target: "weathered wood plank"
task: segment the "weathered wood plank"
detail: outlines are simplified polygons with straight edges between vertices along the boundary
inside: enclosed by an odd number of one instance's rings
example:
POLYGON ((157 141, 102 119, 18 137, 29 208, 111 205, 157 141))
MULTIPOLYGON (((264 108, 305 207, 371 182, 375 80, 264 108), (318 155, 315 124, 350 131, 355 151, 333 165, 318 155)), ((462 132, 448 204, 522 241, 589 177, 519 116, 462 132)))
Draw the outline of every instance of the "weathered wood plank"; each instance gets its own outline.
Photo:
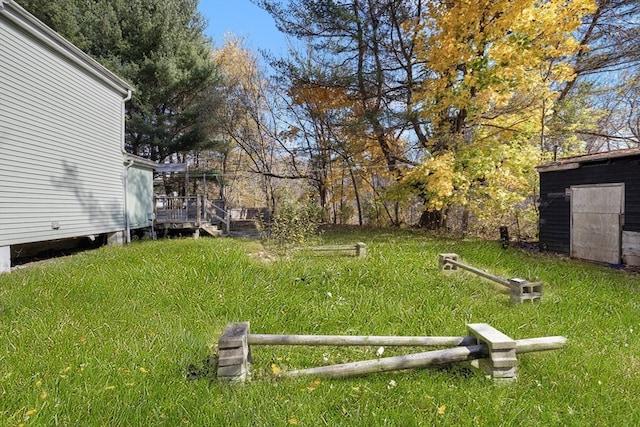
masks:
POLYGON ((228 324, 219 340, 218 345, 219 348, 232 348, 241 347, 247 343, 247 337, 249 329, 249 322, 240 322, 236 323, 232 323, 228 324))
MULTIPOLYGON (((441 262, 441 267, 442 269, 442 264, 447 265, 447 264, 455 266, 474 273, 480 276, 493 281, 507 287, 510 287, 509 281, 480 269, 474 267, 463 263, 455 259, 451 258, 444 258, 441 262)), ((442 257, 445 254, 441 254, 442 257)))
POLYGON ((636 266, 640 265, 640 233, 636 232, 623 231, 622 236, 622 258, 624 263, 631 266, 636 266))
POLYGON ((561 348, 566 344, 567 338, 562 336, 550 336, 548 337, 543 337, 524 339, 516 340, 516 353, 524 353, 554 350, 561 348))
POLYGON ((298 345, 319 346, 323 345, 332 346, 342 346, 344 345, 355 346, 453 346, 470 345, 476 343, 473 337, 456 337, 438 336, 434 337, 402 336, 355 336, 333 335, 284 335, 262 334, 249 334, 247 338, 249 345, 298 345))
POLYGON ((310 247, 301 247, 295 248, 296 250, 309 251, 328 251, 354 251, 358 257, 366 257, 366 244, 362 242, 357 243, 352 245, 326 245, 310 247))
MULTIPOLYGON (((489 356, 490 352, 489 347, 485 344, 479 344, 468 346, 464 346, 400 356, 326 366, 306 369, 294 370, 281 373, 284 376, 315 375, 333 378, 356 376, 372 373, 425 367, 430 365, 445 364, 485 358, 489 356)), ((525 353, 537 351, 558 349, 564 346, 566 339, 562 337, 542 337, 533 339, 515 340, 516 353, 525 353)), ((504 375, 511 375, 507 368, 504 375)))
POLYGON ((488 346, 481 344, 480 345, 466 346, 420 353, 362 361, 305 369, 295 370, 284 372, 282 376, 316 375, 325 377, 336 378, 362 375, 372 373, 408 369, 422 367, 430 365, 458 362, 486 357, 488 353, 488 346))

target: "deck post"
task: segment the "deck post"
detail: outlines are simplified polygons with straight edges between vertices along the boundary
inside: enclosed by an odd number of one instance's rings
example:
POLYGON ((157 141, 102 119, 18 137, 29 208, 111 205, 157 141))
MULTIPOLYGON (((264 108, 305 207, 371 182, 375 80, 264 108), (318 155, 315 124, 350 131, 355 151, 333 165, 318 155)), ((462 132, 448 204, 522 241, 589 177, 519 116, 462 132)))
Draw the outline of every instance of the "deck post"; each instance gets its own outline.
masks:
POLYGON ((196 201, 196 226, 200 226, 201 225, 202 217, 202 199, 200 195, 195 195, 196 201))

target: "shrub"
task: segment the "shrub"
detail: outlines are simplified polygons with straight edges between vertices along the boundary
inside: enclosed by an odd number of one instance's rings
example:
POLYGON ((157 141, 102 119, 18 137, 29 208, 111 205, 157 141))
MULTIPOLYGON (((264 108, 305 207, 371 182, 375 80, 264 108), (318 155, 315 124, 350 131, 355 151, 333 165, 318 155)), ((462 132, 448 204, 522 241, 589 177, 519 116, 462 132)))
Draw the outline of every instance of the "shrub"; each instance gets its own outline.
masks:
POLYGON ((319 211, 316 205, 312 199, 306 195, 298 198, 286 191, 281 195, 277 210, 269 222, 262 222, 257 226, 261 233, 261 239, 266 245, 286 248, 291 246, 307 244, 317 236, 319 223, 319 211))

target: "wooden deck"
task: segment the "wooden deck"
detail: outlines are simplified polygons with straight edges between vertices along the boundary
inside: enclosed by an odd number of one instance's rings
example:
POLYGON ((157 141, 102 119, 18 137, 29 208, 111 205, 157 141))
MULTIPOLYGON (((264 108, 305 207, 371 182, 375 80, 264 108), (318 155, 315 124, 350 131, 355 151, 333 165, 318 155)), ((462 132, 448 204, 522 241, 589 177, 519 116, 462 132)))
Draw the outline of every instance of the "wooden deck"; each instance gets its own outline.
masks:
POLYGON ((209 200, 203 195, 198 195, 194 196, 156 196, 154 206, 154 225, 156 229, 193 230, 197 230, 205 226, 214 225, 221 225, 224 229, 225 234, 229 232, 229 224, 230 220, 225 208, 225 204, 224 200, 209 200))

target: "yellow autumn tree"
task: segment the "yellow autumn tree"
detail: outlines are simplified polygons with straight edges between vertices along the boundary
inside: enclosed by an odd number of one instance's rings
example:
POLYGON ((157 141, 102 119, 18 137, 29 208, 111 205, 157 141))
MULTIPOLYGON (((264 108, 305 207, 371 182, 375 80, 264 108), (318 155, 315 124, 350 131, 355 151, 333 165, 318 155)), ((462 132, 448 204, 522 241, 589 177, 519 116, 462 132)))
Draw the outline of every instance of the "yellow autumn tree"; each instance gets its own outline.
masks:
MULTIPOLYGON (((362 105, 344 88, 309 79, 308 74, 295 79, 287 90, 297 122, 296 132, 299 143, 297 150, 307 161, 309 182, 317 192, 317 201, 325 219, 337 223, 348 223, 355 220, 359 224, 385 224, 397 222, 395 210, 390 201, 384 198, 384 188, 396 179, 389 170, 386 156, 379 143, 379 137, 367 126, 362 123, 362 105)), ((402 147, 401 143, 394 141, 388 143, 390 147, 402 147)))
POLYGON ((334 195, 340 193, 335 191, 335 179, 333 175, 340 172, 335 170, 336 159, 340 151, 339 140, 336 129, 336 121, 340 120, 349 109, 351 103, 348 99, 343 89, 316 84, 304 81, 297 81, 288 88, 292 111, 296 119, 296 127, 291 129, 296 135, 299 142, 296 150, 302 157, 307 159, 308 180, 317 193, 317 200, 323 220, 327 221, 332 218, 335 223, 337 215, 335 207, 336 203, 334 195))
POLYGON ((229 163, 235 165, 235 173, 226 175, 228 180, 235 180, 234 202, 246 206, 266 206, 271 213, 275 213, 278 196, 279 177, 286 181, 298 178, 295 170, 290 175, 288 171, 290 162, 280 155, 288 137, 280 132, 279 112, 274 100, 274 91, 260 66, 257 55, 246 47, 243 39, 228 35, 223 46, 213 53, 215 62, 219 66, 222 77, 222 84, 216 89, 212 99, 219 103, 217 110, 217 121, 225 139, 230 142, 232 158, 229 163))
POLYGON ((448 0, 430 2, 423 21, 424 29, 419 44, 418 55, 428 75, 422 86, 423 114, 428 118, 433 132, 424 164, 406 175, 402 185, 422 193, 427 211, 445 213, 449 209, 460 205, 480 219, 496 218, 510 210, 519 210, 535 186, 535 166, 541 159, 539 140, 545 129, 545 121, 554 106, 558 84, 573 79, 573 72, 568 60, 582 48, 572 35, 579 26, 583 17, 594 10, 594 0, 448 0))

